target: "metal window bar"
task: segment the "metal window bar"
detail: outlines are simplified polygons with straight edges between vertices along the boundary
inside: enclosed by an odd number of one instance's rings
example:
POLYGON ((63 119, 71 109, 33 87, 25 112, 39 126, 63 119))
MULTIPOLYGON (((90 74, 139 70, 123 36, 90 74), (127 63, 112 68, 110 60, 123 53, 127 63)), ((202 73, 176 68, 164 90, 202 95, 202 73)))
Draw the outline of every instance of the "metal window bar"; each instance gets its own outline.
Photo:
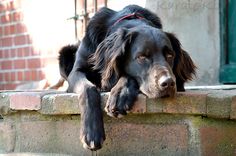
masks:
MULTIPOLYGON (((75 38, 77 41, 78 37, 78 27, 77 22, 79 19, 82 23, 82 29, 84 33, 86 28, 86 27, 88 23, 89 19, 91 17, 96 13, 98 9, 98 5, 97 0, 93 0, 93 12, 94 13, 90 14, 91 16, 89 16, 89 14, 87 8, 88 8, 87 3, 88 5, 87 0, 85 0, 83 1, 84 5, 83 8, 83 12, 80 14, 78 14, 77 9, 77 0, 74 0, 74 6, 75 4, 74 11, 74 16, 67 19, 70 19, 68 20, 73 19, 74 21, 74 25, 75 25, 74 29, 75 33, 75 38)), ((104 0, 104 6, 107 7, 107 0, 104 0)))

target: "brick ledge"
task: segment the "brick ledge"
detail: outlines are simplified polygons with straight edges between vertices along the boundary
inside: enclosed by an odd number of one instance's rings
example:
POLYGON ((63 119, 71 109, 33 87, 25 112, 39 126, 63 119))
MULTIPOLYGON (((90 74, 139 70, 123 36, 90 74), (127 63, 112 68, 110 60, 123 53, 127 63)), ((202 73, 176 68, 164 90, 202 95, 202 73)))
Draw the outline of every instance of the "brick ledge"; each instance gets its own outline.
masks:
MULTIPOLYGON (((189 91, 181 93, 177 93, 176 97, 172 99, 171 98, 155 99, 149 99, 144 96, 140 94, 131 112, 132 113, 137 113, 141 114, 146 113, 162 113, 175 114, 198 115, 205 116, 213 118, 220 118, 227 119, 236 120, 236 90, 211 90, 209 91, 189 91)), ((55 91, 2 91, 0 94, 0 115, 5 116, 10 114, 13 112, 25 110, 30 111, 36 111, 44 115, 61 115, 80 114, 78 102, 77 95, 72 93, 59 92, 55 91)), ((102 93, 103 108, 109 93, 102 93)))

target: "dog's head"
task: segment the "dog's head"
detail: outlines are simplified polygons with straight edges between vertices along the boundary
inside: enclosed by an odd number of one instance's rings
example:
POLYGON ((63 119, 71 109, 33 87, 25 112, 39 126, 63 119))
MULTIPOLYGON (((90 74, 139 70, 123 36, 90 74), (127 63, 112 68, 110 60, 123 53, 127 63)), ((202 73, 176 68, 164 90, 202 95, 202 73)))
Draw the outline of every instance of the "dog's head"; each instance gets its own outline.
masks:
POLYGON ((194 74, 195 67, 191 59, 187 53, 181 49, 179 40, 172 34, 163 32, 162 30, 148 26, 141 26, 128 29, 121 28, 107 37, 98 47, 91 60, 93 61, 94 69, 100 69, 102 76, 102 88, 109 91, 116 83, 121 76, 129 76, 135 79, 139 85, 140 91, 150 98, 154 98, 168 96, 174 96, 177 89, 176 82, 178 78, 184 82, 192 78, 192 74, 194 74))

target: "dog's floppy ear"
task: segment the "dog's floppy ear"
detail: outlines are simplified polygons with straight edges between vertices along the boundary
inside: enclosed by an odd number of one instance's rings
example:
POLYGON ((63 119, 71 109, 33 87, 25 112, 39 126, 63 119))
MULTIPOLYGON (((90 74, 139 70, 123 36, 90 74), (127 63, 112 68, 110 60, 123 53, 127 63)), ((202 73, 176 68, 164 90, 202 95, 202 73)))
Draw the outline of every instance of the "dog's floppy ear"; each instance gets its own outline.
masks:
POLYGON ((92 69, 97 70, 101 72, 101 76, 102 80, 101 82, 101 86, 103 90, 110 90, 117 82, 119 78, 123 73, 120 67, 122 62, 120 61, 124 61, 125 50, 126 46, 129 42, 131 42, 132 33, 127 29, 121 28, 123 29, 119 29, 115 32, 105 38, 98 46, 95 53, 92 56, 89 61, 94 65, 92 69))
POLYGON ((177 91, 184 91, 184 83, 188 81, 188 80, 192 80, 194 78, 192 77, 196 75, 196 67, 191 58, 187 52, 181 48, 181 44, 179 40, 176 38, 174 34, 165 32, 168 37, 171 43, 172 47, 176 54, 175 61, 174 59, 173 73, 175 74, 176 78, 177 91))

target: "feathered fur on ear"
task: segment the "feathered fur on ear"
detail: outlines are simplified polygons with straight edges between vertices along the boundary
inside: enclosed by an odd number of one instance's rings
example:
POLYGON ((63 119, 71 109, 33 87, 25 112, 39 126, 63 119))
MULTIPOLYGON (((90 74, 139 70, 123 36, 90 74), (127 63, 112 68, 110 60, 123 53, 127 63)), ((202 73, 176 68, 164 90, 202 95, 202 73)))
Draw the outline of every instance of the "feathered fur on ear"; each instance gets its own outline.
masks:
POLYGON ((176 78, 177 91, 185 91, 184 87, 184 83, 188 81, 193 79, 193 78, 196 74, 196 67, 191 58, 187 52, 181 48, 181 44, 179 40, 176 38, 174 34, 170 33, 166 33, 171 43, 172 47, 176 54, 175 61, 174 59, 173 73, 175 74, 176 78))
POLYGON ((94 66, 93 67, 94 70, 97 70, 101 72, 101 76, 102 80, 101 82, 101 86, 103 90, 107 90, 109 91, 117 82, 119 78, 122 74, 121 68, 119 67, 121 63, 121 61, 125 61, 120 59, 122 58, 122 57, 125 53, 125 49, 126 45, 131 41, 132 32, 131 34, 128 29, 118 29, 118 30, 107 37, 99 44, 97 48, 95 53, 93 54, 89 60, 94 66))

